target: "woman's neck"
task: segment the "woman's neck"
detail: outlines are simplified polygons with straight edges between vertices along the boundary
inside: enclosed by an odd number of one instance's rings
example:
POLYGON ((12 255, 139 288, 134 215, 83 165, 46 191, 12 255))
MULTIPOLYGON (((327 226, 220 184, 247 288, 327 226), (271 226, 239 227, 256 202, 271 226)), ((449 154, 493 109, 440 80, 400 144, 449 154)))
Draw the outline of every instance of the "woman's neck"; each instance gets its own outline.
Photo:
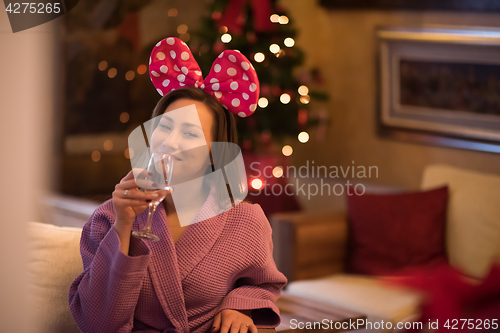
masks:
POLYGON ((202 178, 201 184, 190 184, 189 188, 185 186, 181 187, 177 187, 173 186, 173 190, 175 193, 175 201, 172 193, 166 196, 163 202, 167 215, 177 214, 178 211, 182 210, 182 212, 192 212, 194 211, 198 212, 205 202, 209 194, 210 188, 204 183, 202 178))

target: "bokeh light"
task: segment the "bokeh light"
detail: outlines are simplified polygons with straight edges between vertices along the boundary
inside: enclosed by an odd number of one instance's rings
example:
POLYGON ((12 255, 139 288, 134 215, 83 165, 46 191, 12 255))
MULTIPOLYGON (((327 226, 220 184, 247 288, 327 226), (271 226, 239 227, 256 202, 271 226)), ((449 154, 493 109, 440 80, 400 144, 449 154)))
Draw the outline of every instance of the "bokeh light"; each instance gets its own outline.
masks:
POLYGON ((308 104, 310 101, 310 97, 309 95, 305 95, 300 97, 300 102, 304 104, 308 104))
POLYGON ((298 136, 298 140, 302 143, 304 143, 308 141, 309 139, 309 134, 307 132, 303 131, 304 132, 300 132, 298 136))
POLYGON ((251 184, 252 188, 256 189, 257 190, 262 188, 263 186, 263 182, 259 178, 255 178, 251 180, 251 184))
POLYGON ((273 169, 272 173, 274 177, 279 178, 283 175, 283 169, 280 167, 278 166, 273 169))
POLYGON ((269 48, 269 49, 272 53, 276 53, 280 51, 280 49, 279 45, 275 44, 271 44, 269 48))
POLYGON ((182 24, 177 27, 177 33, 180 34, 185 34, 188 30, 188 26, 186 24, 182 24))
POLYGON ((108 139, 109 140, 105 140, 103 144, 103 148, 107 151, 111 151, 113 148, 113 143, 112 141, 108 139))
POLYGON ((280 97, 280 99, 281 103, 286 104, 288 104, 290 102, 291 98, 289 94, 285 93, 283 93, 280 97))
POLYGON ((258 103, 259 107, 264 108, 268 106, 268 102, 267 98, 263 97, 261 97, 260 99, 259 97, 258 103))
POLYGON ((232 37, 230 34, 226 33, 221 36, 221 41, 224 43, 229 43, 231 41, 232 37))
POLYGON ((280 16, 277 14, 272 14, 270 17, 271 22, 276 23, 280 22, 279 21, 280 16))
POLYGON ((139 65, 137 69, 137 73, 141 75, 145 73, 147 70, 147 66, 143 64, 142 64, 140 65, 139 65))
POLYGON ((263 53, 259 52, 254 55, 254 60, 259 63, 265 60, 265 55, 263 53))
POLYGON ((108 77, 110 78, 114 78, 117 74, 117 69, 115 68, 110 68, 108 71, 108 77))
POLYGON ((174 8, 173 8, 169 9, 169 10, 167 14, 170 17, 174 17, 178 15, 178 10, 174 8))
POLYGON ((284 45, 288 47, 293 47, 295 42, 293 38, 288 37, 288 39, 287 37, 284 41, 284 45))
POLYGON ((135 77, 135 72, 132 70, 130 70, 126 72, 125 77, 127 81, 130 81, 134 79, 135 77))
POLYGON ((279 17, 279 23, 282 24, 288 24, 289 22, 289 20, 287 16, 283 15, 279 17))
POLYGON ((107 67, 108 65, 107 61, 104 61, 104 60, 100 62, 99 61, 98 68, 100 71, 104 71, 107 67))
POLYGON ((94 162, 98 162, 101 158, 101 153, 98 151, 93 151, 91 155, 91 157, 94 162))
POLYGON ((282 149, 282 151, 283 155, 288 156, 290 156, 292 154, 293 150, 291 146, 289 145, 285 145, 282 149))
POLYGON ((125 123, 129 121, 130 117, 128 112, 122 112, 120 115, 120 121, 123 123, 125 123))
POLYGON ((308 94, 309 90, 307 86, 303 85, 301 85, 298 89, 299 94, 303 96, 308 94))

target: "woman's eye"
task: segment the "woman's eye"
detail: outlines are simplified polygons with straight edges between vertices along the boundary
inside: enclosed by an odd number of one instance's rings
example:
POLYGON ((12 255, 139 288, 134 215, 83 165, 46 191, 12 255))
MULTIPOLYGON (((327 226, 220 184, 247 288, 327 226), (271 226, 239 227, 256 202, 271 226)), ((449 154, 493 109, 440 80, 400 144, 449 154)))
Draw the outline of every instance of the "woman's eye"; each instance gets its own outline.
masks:
POLYGON ((187 135, 193 137, 197 137, 199 136, 194 133, 190 132, 186 132, 187 135))
POLYGON ((162 129, 170 130, 170 127, 169 127, 165 125, 160 125, 160 127, 164 128, 162 129))

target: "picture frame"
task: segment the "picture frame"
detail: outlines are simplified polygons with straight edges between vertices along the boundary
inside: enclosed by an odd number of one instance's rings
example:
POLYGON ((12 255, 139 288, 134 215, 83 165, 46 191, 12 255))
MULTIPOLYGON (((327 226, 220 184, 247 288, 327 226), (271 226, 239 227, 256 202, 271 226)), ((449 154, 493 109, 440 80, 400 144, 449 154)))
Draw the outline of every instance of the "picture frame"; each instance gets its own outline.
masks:
POLYGON ((429 28, 402 28, 380 27, 376 29, 378 52, 378 114, 377 129, 380 136, 401 140, 497 153, 500 153, 500 30, 493 29, 453 27, 429 28))

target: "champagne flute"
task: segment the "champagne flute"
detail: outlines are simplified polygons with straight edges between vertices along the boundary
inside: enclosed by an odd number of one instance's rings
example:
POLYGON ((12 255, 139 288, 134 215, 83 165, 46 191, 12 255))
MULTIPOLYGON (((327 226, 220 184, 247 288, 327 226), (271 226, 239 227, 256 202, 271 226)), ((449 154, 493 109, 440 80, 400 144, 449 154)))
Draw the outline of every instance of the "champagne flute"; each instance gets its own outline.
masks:
MULTIPOLYGON (((136 183, 141 191, 146 192, 155 192, 159 194, 159 190, 170 190, 171 188, 170 184, 172 174, 174 159, 173 157, 167 154, 159 153, 152 153, 146 169, 136 177, 136 183)), ((148 208, 148 216, 146 224, 141 230, 132 232, 133 236, 140 238, 156 241, 161 240, 157 235, 153 234, 151 229, 152 219, 157 207, 165 197, 165 195, 159 195, 158 197, 150 202, 148 208)))

